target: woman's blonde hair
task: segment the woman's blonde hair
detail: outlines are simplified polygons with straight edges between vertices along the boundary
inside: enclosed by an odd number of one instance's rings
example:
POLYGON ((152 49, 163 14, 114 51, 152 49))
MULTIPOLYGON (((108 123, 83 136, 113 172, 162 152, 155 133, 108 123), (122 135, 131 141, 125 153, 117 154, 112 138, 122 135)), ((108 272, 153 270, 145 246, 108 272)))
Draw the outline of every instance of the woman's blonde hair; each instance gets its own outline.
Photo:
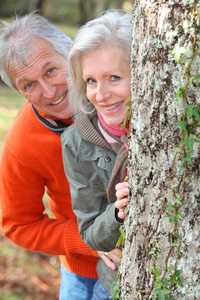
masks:
POLYGON ((86 92, 86 84, 82 77, 81 60, 81 56, 86 53, 88 53, 99 48, 110 46, 123 48, 124 52, 125 59, 130 63, 131 53, 132 31, 131 33, 131 13, 129 12, 127 13, 121 10, 115 10, 113 11, 108 11, 104 12, 101 16, 93 20, 88 22, 81 28, 76 37, 73 43, 73 45, 69 53, 69 78, 68 82, 69 88, 69 102, 72 109, 76 114, 79 111, 86 113, 94 112, 94 107, 92 103, 87 99, 86 92))

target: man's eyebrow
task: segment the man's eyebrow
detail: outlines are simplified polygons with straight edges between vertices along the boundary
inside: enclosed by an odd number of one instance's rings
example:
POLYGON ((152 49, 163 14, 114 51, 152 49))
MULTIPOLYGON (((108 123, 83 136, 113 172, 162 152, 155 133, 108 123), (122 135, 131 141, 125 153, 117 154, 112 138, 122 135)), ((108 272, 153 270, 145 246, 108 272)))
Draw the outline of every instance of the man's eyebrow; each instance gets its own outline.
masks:
MULTIPOLYGON (((27 78, 23 78, 19 80, 18 84, 19 86, 23 84, 25 82, 31 81, 31 79, 27 78)), ((42 68, 41 71, 44 71, 48 66, 49 65, 53 62, 49 61, 45 63, 42 68)))

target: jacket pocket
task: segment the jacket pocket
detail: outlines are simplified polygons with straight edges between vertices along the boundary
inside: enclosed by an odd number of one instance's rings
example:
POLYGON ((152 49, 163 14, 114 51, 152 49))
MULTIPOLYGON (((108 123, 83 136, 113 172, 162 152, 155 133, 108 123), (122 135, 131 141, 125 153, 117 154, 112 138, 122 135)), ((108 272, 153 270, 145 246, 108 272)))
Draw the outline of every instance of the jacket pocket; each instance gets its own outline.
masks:
POLYGON ((91 188, 92 194, 96 197, 104 197, 106 196, 107 186, 104 185, 106 184, 102 182, 100 178, 100 177, 96 176, 98 177, 94 179, 90 179, 89 182, 91 188))

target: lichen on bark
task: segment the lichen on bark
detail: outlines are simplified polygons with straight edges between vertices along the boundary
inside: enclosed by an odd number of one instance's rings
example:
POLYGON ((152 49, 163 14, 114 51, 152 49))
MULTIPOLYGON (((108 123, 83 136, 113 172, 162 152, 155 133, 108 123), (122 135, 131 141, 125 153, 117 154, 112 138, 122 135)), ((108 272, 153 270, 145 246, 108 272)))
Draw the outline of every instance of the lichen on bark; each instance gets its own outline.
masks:
MULTIPOLYGON (((171 238, 175 241, 175 237, 171 234, 174 223, 169 221, 166 209, 169 204, 173 202, 172 188, 178 196, 182 190, 183 173, 179 172, 178 164, 183 160, 182 154, 178 155, 176 164, 173 157, 172 149, 180 145, 181 135, 179 129, 175 130, 175 126, 178 122, 178 118, 184 111, 184 102, 182 97, 175 98, 177 90, 186 84, 187 77, 184 72, 185 64, 191 58, 194 33, 194 23, 197 23, 197 36, 195 49, 196 53, 190 69, 190 76, 200 74, 200 43, 199 17, 196 13, 196 22, 193 12, 194 1, 188 0, 161 1, 137 0, 134 5, 133 16, 132 75, 131 79, 132 91, 132 115, 129 152, 129 178, 130 190, 129 203, 127 207, 124 228, 126 235, 126 240, 123 249, 120 278, 121 292, 121 299, 125 300, 144 299, 153 299, 152 294, 148 296, 154 277, 153 269, 160 267, 161 280, 166 266, 166 258, 170 250, 171 238), (177 46, 187 48, 187 55, 177 64, 172 54, 172 50, 177 46), (158 243, 157 250, 162 256, 155 261, 149 253, 153 247, 154 242, 158 243)), ((180 249, 174 246, 170 254, 167 266, 176 265, 177 270, 182 270, 181 277, 183 287, 173 283, 171 297, 177 300, 195 300, 200 299, 200 242, 199 238, 200 226, 200 181, 199 176, 200 148, 198 142, 194 146, 193 160, 194 164, 188 166, 187 175, 191 182, 184 184, 183 203, 181 210, 181 214, 184 218, 179 220, 178 226, 179 234, 182 239, 180 249)), ((200 108, 200 89, 198 82, 196 84, 190 83, 187 92, 187 100, 189 104, 194 104, 200 108)), ((200 131, 200 124, 191 119, 190 136, 199 139, 200 131)), ((167 272, 165 277, 169 279, 171 272, 167 272)), ((198 9, 200 1, 195 1, 198 9)))

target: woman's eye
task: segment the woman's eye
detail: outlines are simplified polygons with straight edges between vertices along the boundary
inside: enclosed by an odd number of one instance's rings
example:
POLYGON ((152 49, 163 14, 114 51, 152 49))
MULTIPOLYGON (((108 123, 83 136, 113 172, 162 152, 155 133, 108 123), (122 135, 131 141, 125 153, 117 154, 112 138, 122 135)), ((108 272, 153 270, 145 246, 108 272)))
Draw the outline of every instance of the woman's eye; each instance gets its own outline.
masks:
POLYGON ((111 81, 117 81, 121 78, 118 76, 115 75, 111 76, 111 81))
POLYGON ((96 82, 94 79, 90 78, 88 79, 87 80, 87 84, 91 85, 96 82))

